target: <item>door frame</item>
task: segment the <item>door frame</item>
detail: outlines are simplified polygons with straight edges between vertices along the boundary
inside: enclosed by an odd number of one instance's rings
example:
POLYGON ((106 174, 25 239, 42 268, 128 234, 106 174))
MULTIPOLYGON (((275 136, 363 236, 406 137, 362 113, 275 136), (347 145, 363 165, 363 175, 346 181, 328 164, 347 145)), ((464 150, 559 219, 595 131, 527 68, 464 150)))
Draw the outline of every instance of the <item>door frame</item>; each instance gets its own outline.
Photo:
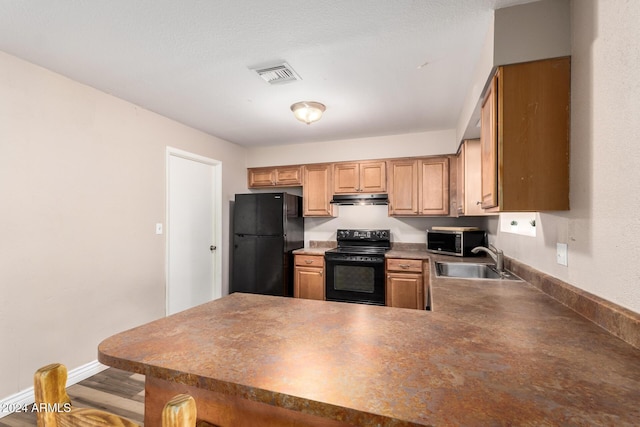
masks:
POLYGON ((165 160, 165 216, 166 220, 165 241, 165 317, 169 312, 169 259, 170 255, 169 250, 169 230, 171 226, 169 214, 169 197, 170 181, 169 164, 171 156, 178 157, 212 166, 214 179, 213 191, 214 213, 214 233, 215 235, 213 245, 217 248, 214 252, 214 257, 213 298, 218 300, 222 295, 222 204, 222 162, 218 160, 196 154, 173 147, 167 146, 165 160))

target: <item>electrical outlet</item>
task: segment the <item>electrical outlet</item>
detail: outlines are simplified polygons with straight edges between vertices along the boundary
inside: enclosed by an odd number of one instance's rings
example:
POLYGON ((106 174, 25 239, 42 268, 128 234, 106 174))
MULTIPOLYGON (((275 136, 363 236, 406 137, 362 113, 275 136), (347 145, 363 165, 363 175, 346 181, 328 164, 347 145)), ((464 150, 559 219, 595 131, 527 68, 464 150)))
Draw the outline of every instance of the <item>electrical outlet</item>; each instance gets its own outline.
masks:
POLYGON ((156 223, 156 233, 157 235, 161 235, 163 232, 163 224, 161 223, 156 223))
POLYGON ((567 266, 568 264, 568 245, 565 243, 557 243, 557 263, 561 265, 567 266))

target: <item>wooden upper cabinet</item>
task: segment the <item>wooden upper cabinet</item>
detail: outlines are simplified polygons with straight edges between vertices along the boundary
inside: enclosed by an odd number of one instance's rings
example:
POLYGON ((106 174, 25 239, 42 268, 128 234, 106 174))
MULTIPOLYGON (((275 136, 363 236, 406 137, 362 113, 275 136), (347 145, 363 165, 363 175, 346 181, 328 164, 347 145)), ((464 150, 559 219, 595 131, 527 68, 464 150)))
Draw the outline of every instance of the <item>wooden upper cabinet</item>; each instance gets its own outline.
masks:
POLYGON ((481 125, 482 167, 482 207, 503 211, 548 211, 569 210, 570 57, 564 57, 503 66, 499 67, 483 100, 481 125))
POLYGON ((276 168, 276 185, 283 185, 302 186, 302 166, 292 166, 294 167, 276 168))
POLYGON ((360 191, 370 193, 386 192, 387 190, 386 161, 372 161, 370 162, 360 162, 360 191))
POLYGON ((430 158, 394 160, 390 161, 389 190, 389 216, 442 215, 447 215, 449 211, 449 156, 428 157, 430 158))
MULTIPOLYGON (((456 157, 456 163, 455 180, 457 185, 455 206, 457 211, 452 213, 458 216, 477 216, 486 215, 487 211, 482 208, 481 167, 481 148, 479 138, 472 140, 465 140, 461 145, 460 150, 456 157)), ((452 171, 452 177, 454 176, 452 171)))
POLYGON ((334 193, 339 194, 364 192, 365 193, 375 193, 386 192, 386 161, 367 161, 365 162, 347 162, 334 164, 334 193))
POLYGON ((419 214, 424 215, 448 215, 449 211, 449 157, 443 156, 441 157, 426 158, 418 161, 420 170, 419 173, 420 177, 419 192, 420 199, 419 214))
POLYGON ((458 170, 459 154, 449 156, 449 214, 454 217, 459 215, 458 210, 460 192, 458 188, 458 170))
POLYGON ((450 168, 451 189, 450 194, 451 199, 450 202, 451 209, 450 214, 453 216, 459 216, 464 215, 464 201, 465 193, 464 185, 465 179, 464 166, 465 144, 463 143, 455 157, 456 158, 451 159, 450 168))
POLYGON ((393 160, 389 162, 390 171, 389 176, 389 216, 405 216, 418 214, 418 161, 410 159, 403 160, 393 160))
POLYGON ((498 205, 497 156, 497 99, 496 95, 497 89, 497 84, 500 70, 498 70, 494 76, 482 102, 481 113, 481 150, 482 154, 481 161, 481 206, 485 209, 496 207, 498 205))
POLYGON ((332 164, 312 164, 303 166, 303 216, 331 217, 335 216, 334 206, 330 203, 332 198, 332 164))
POLYGON ((248 171, 248 188, 262 187, 266 187, 275 185, 275 168, 249 168, 248 171))
POLYGON ((334 185, 334 193, 353 193, 359 191, 359 167, 358 163, 340 163, 333 165, 334 185))
POLYGON ((295 166, 272 167, 258 168, 248 168, 248 188, 257 188, 283 186, 302 186, 302 166, 295 166))

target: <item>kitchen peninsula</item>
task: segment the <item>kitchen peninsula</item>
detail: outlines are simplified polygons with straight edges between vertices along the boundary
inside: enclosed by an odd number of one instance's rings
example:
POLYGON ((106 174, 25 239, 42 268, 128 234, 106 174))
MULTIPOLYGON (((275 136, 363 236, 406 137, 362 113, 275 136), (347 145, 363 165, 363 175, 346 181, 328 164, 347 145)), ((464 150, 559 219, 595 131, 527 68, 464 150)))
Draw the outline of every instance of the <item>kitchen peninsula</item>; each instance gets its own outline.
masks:
POLYGON ((146 375, 145 425, 159 425, 159 412, 165 399, 179 391, 191 393, 196 398, 200 417, 221 426, 266 425, 369 425, 392 426, 433 425, 637 425, 640 421, 640 351, 597 327, 525 282, 478 282, 454 279, 446 282, 435 280, 435 312, 237 293, 107 338, 99 345, 99 360, 106 365, 146 375))

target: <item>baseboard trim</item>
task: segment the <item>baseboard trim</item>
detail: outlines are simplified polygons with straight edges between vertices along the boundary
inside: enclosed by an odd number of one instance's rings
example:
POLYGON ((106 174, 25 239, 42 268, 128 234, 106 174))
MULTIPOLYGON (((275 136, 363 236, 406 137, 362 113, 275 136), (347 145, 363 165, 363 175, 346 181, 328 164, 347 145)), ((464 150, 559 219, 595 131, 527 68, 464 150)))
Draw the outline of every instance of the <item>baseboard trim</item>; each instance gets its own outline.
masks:
MULTIPOLYGON (((34 386, 9 396, 0 400, 0 419, 16 411, 10 408, 20 408, 33 403, 34 401, 34 386)), ((74 369, 68 371, 67 387, 77 383, 98 373, 108 368, 108 366, 102 364, 95 360, 91 362, 74 369)))
POLYGON ((567 283, 557 278, 546 274, 516 260, 505 257, 505 267, 540 290, 608 332, 635 347, 640 349, 640 314, 632 311, 567 283))

